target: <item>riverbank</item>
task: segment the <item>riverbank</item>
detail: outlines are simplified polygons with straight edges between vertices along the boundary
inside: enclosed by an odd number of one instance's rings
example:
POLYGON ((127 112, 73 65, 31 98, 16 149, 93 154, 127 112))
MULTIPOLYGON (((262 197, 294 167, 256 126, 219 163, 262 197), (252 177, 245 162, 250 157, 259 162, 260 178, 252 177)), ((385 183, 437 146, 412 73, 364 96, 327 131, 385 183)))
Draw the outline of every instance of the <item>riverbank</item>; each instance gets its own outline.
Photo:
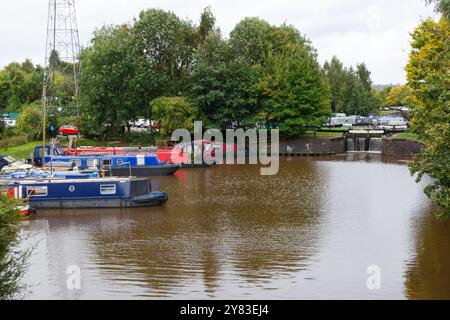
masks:
MULTIPOLYGON (((18 160, 28 159, 33 152, 36 146, 42 145, 42 141, 34 141, 18 146, 11 147, 5 148, 0 148, 0 155, 7 155, 12 157, 18 160)), ((80 145, 98 146, 102 146, 104 143, 99 142, 91 140, 83 139, 80 141, 80 145)))
POLYGON ((41 142, 43 141, 35 141, 23 145, 1 149, 0 150, 0 154, 3 155, 7 155, 12 157, 18 160, 23 160, 29 158, 31 153, 33 152, 35 147, 43 143, 41 142))

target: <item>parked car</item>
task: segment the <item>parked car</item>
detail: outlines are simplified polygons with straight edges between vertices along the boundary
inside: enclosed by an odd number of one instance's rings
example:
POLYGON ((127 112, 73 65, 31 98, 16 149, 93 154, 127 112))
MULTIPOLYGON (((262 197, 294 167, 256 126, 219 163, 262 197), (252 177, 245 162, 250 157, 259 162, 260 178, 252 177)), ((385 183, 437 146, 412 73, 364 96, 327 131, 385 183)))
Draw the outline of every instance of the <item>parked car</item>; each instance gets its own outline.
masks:
POLYGON ((68 136, 71 135, 78 135, 79 131, 77 127, 73 126, 65 125, 66 126, 61 126, 58 131, 60 135, 68 136))

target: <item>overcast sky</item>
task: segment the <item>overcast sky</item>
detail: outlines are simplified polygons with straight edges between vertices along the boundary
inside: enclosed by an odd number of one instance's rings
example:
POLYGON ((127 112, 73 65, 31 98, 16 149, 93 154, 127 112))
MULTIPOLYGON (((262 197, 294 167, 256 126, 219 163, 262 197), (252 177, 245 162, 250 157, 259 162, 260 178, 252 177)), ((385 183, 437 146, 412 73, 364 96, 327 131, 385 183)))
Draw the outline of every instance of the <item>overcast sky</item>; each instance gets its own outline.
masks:
MULTIPOLYGON (((155 7, 173 11, 179 16, 197 22, 202 11, 206 6, 211 6, 223 34, 228 37, 229 33, 242 18, 256 16, 275 24, 286 22, 295 26, 312 41, 319 54, 319 58, 321 63, 335 55, 347 65, 354 65, 359 62, 365 62, 371 71, 374 82, 378 84, 405 83, 405 74, 404 67, 407 62, 409 50, 410 32, 424 19, 428 17, 436 18, 432 7, 426 7, 422 0, 233 0, 76 0, 79 30, 82 45, 87 45, 94 30, 105 24, 115 24, 129 22, 142 10, 155 7)), ((2 0, 0 6, 0 68, 13 61, 22 61, 26 58, 31 58, 33 62, 43 64, 45 47, 45 38, 48 0, 16 0, 12 1, 2 0)))

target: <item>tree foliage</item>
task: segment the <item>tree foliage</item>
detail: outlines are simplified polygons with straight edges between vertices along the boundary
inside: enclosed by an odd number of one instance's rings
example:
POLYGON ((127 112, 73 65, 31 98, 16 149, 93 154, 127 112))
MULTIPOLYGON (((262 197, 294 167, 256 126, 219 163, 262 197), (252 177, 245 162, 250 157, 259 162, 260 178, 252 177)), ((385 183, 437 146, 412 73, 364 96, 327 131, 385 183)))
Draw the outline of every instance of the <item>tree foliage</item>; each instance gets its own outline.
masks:
POLYGON ((183 97, 161 97, 152 101, 150 105, 154 116, 158 121, 160 133, 162 137, 170 137, 173 131, 180 129, 192 130, 196 114, 196 108, 183 97))
POLYGON ((42 110, 39 104, 31 104, 24 107, 20 115, 17 120, 17 130, 28 135, 32 139, 36 140, 42 137, 42 110))
POLYGON ((411 166, 412 172, 418 174, 419 182, 426 174, 434 180, 425 189, 426 194, 443 209, 442 217, 450 217, 450 79, 450 34, 449 21, 443 17, 439 22, 428 20, 424 21, 412 34, 412 50, 407 68, 408 83, 411 88, 415 101, 413 112, 413 126, 427 144, 425 151, 417 156, 411 166))
POLYGON ((177 17, 174 13, 156 9, 151 9, 140 13, 139 17, 132 29, 134 44, 133 44, 138 54, 143 54, 143 65, 147 70, 148 74, 156 85, 153 89, 154 97, 166 95, 178 95, 185 92, 187 82, 188 70, 193 60, 193 54, 198 42, 198 33, 190 21, 184 21, 177 17))
POLYGON ((324 123, 326 117, 330 115, 328 86, 318 63, 315 51, 310 50, 310 46, 305 46, 303 41, 287 41, 281 51, 276 50, 270 51, 267 61, 267 66, 264 71, 265 75, 262 84, 262 96, 263 106, 262 111, 266 121, 272 123, 288 136, 302 135, 308 127, 318 127, 324 123))
POLYGON ((22 64, 16 63, 11 63, 2 70, 0 72, 0 110, 6 110, 11 112, 16 111, 20 111, 23 105, 28 104, 40 99, 42 92, 43 69, 39 66, 35 66, 30 60, 26 60, 22 64))
POLYGON ((384 102, 385 107, 386 106, 405 106, 412 107, 413 105, 413 98, 412 96, 410 87, 406 85, 402 85, 404 86, 396 86, 390 89, 389 93, 386 98, 384 102))
POLYGON ((335 112, 351 114, 366 115, 370 112, 374 111, 378 106, 379 102, 372 88, 371 74, 364 63, 357 64, 356 69, 344 67, 337 57, 333 57, 330 62, 325 62, 323 69, 328 81, 330 87, 331 109, 335 112))
POLYGON ((438 12, 442 13, 443 17, 447 19, 448 21, 450 18, 450 0, 425 0, 427 4, 434 4, 435 6, 435 10, 438 12))
POLYGON ((82 98, 81 107, 85 132, 91 135, 98 135, 104 133, 105 128, 110 128, 111 134, 117 135, 120 127, 125 127, 129 121, 143 115, 149 103, 146 98, 145 73, 140 68, 141 66, 134 50, 130 50, 133 44, 130 28, 126 25, 114 27, 108 26, 96 32, 91 47, 83 52, 83 60, 84 64, 81 85, 82 98))
POLYGON ((16 204, 1 192, 0 193, 0 300, 6 300, 16 298, 26 288, 21 282, 21 278, 26 270, 29 253, 28 251, 18 251, 15 248, 18 243, 18 224, 20 221, 20 215, 15 208, 16 204))

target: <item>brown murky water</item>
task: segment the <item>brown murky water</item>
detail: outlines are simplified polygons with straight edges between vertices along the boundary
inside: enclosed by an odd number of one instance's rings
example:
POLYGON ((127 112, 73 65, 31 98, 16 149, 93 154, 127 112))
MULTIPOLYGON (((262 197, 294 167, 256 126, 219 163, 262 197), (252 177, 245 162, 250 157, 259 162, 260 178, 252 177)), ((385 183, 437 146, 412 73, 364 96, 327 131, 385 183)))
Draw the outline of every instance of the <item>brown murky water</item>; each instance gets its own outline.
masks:
POLYGON ((208 169, 179 171, 174 177, 160 177, 153 179, 154 189, 170 192, 170 201, 162 208, 121 210, 59 211, 41 212, 23 227, 29 243, 37 245, 25 281, 31 285, 29 299, 147 299, 151 298, 192 299, 205 298, 228 299, 450 299, 450 224, 436 221, 433 207, 422 191, 423 186, 416 185, 404 163, 383 160, 378 156, 349 155, 339 158, 296 158, 282 159, 280 174, 273 177, 260 177, 258 166, 219 166, 208 169), (73 291, 67 289, 67 268, 74 264, 81 268, 82 289, 73 291), (377 265, 381 270, 381 290, 369 290, 367 286, 367 267, 377 265))

